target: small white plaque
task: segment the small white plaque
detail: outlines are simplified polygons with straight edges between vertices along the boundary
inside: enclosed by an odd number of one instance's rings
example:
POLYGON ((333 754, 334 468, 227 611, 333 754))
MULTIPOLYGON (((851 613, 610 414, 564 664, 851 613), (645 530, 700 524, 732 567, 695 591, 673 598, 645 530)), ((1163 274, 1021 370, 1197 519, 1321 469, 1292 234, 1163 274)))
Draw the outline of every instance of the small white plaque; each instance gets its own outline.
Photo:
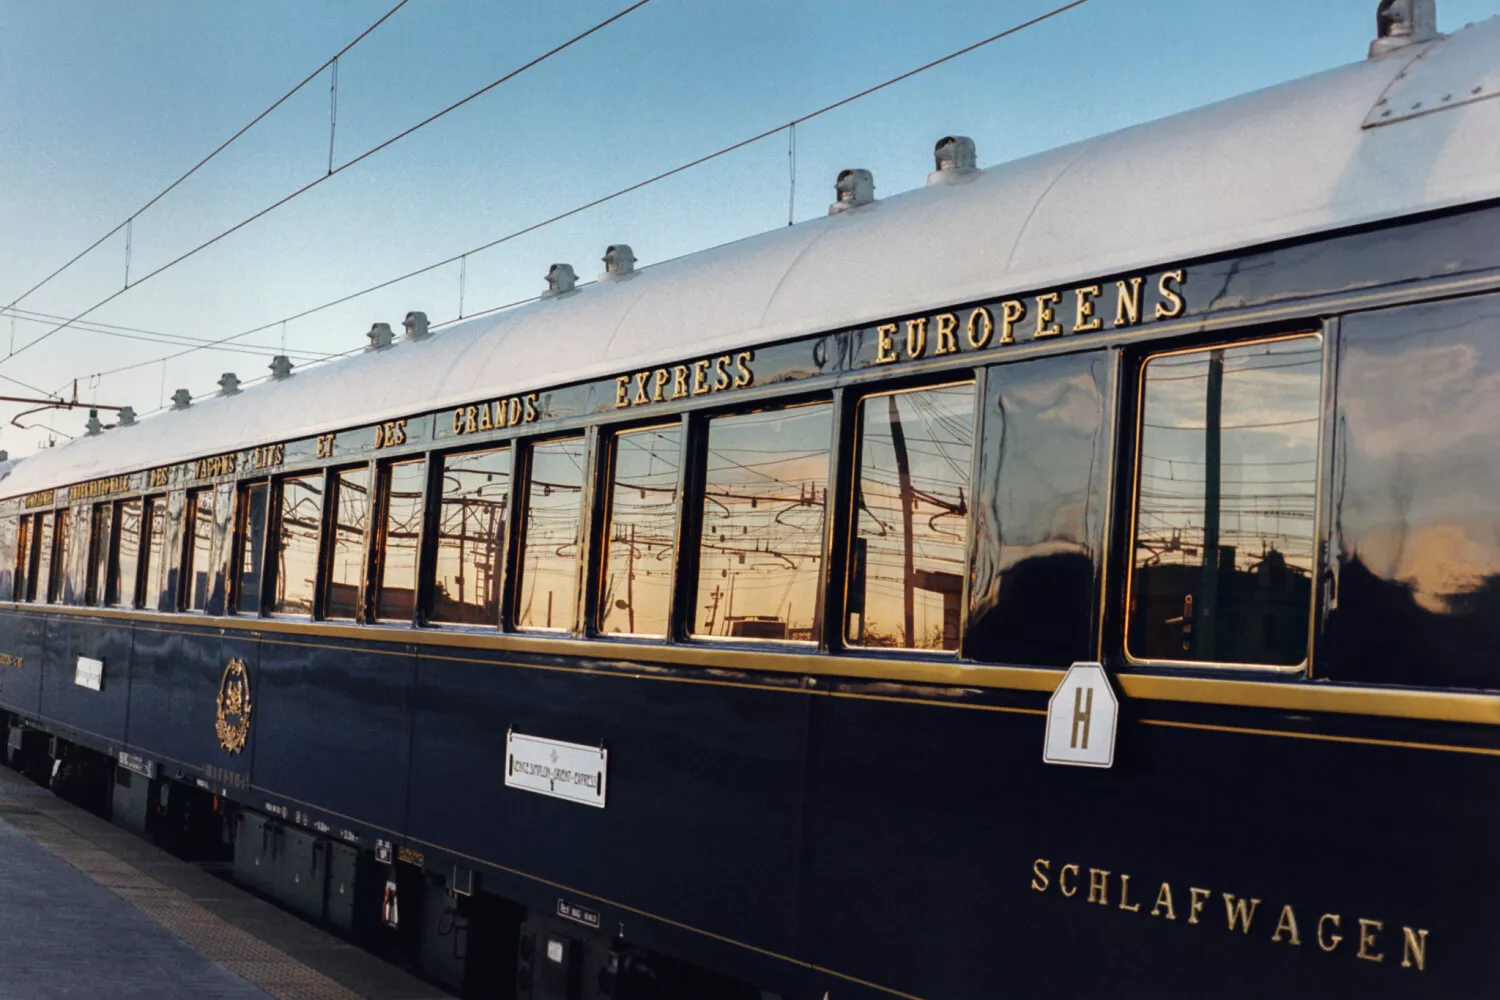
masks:
POLYGON ((507 738, 507 758, 505 780, 507 786, 601 808, 606 805, 607 751, 603 747, 581 745, 511 732, 507 738))
POLYGON ((103 661, 96 659, 80 656, 77 661, 75 673, 75 684, 96 691, 100 691, 102 686, 103 661))
POLYGON ((1109 768, 1113 762, 1118 713, 1118 701, 1102 664, 1079 662, 1069 668, 1049 702, 1043 760, 1048 763, 1109 768))

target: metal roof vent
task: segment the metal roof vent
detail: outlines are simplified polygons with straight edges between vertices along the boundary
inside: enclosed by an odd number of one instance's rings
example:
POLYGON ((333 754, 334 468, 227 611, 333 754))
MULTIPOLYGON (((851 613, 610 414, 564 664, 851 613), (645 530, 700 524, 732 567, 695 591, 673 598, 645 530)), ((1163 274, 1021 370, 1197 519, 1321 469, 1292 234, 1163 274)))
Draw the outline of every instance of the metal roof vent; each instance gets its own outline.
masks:
POLYGON ((828 215, 835 215, 875 201, 873 176, 870 171, 863 169, 845 169, 839 173, 836 183, 836 201, 829 206, 828 215))
POLYGON ((394 343, 394 334, 389 324, 382 322, 373 323, 367 334, 369 344, 365 351, 376 351, 388 348, 394 343))
POLYGON ((103 426, 99 419, 97 408, 91 408, 89 412, 89 418, 86 425, 86 431, 88 436, 97 436, 102 433, 103 426))
POLYGON ((927 182, 929 186, 954 183, 977 172, 976 161, 977 157, 975 144, 972 138, 965 136, 946 136, 939 140, 934 147, 935 171, 929 175, 927 182))
POLYGON ((547 277, 548 290, 543 294, 543 298, 559 297, 575 290, 576 284, 576 274, 572 266, 566 263, 554 263, 549 269, 547 277))
POLYGON ((275 355, 269 366, 273 380, 284 380, 293 376, 293 366, 288 356, 284 355, 275 355))
POLYGON ((218 395, 223 396, 231 396, 240 393, 239 382, 236 374, 231 372, 222 373, 221 379, 217 382, 220 388, 218 395))
POLYGON ((404 318, 403 325, 407 340, 414 341, 424 340, 431 336, 427 314, 421 311, 409 311, 404 318))
POLYGON ((9 460, 8 450, 0 449, 0 462, 4 462, 9 460))
POLYGON ((1412 44, 1429 41, 1441 37, 1436 25, 1436 0, 1380 0, 1377 10, 1377 38, 1370 43, 1369 56, 1373 58, 1412 44))
POLYGON ((132 406, 122 406, 119 411, 119 422, 118 426, 122 427, 133 426, 136 422, 136 415, 132 406))
POLYGON ((191 393, 185 388, 178 388, 171 397, 173 410, 183 410, 187 408, 191 405, 191 393))
POLYGON ((599 280, 616 280, 627 275, 633 274, 636 260, 631 247, 627 244, 622 243, 608 246, 603 258, 605 269, 599 280))

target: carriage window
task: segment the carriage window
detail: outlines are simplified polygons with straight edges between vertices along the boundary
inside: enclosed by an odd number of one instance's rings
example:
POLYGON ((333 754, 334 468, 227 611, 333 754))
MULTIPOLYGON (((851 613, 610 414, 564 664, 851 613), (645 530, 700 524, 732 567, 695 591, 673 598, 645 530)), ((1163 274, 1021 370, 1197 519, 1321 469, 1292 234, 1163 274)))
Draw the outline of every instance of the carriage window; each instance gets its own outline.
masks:
POLYGON ((92 508, 90 524, 90 542, 87 573, 85 603, 92 605, 100 604, 102 588, 106 581, 112 540, 114 505, 109 503, 99 503, 92 508))
POLYGON ((515 625, 520 628, 570 630, 576 622, 577 587, 584 473, 584 442, 582 436, 540 443, 533 448, 515 625))
POLYGON ((716 417, 709 424, 694 632, 699 635, 748 639, 812 641, 818 637, 818 585, 826 509, 832 406, 824 403, 750 414, 716 417))
POLYGON ((1307 655, 1314 549, 1314 521, 1322 356, 1321 336, 1315 335, 1151 357, 1143 366, 1137 494, 1127 622, 1127 650, 1133 657, 1147 659, 1291 666, 1301 663, 1307 655))
POLYGON ((61 603, 64 595, 64 586, 70 561, 70 551, 69 546, 72 540, 69 524, 70 510, 64 509, 56 512, 52 518, 54 525, 54 538, 52 542, 52 554, 51 571, 47 579, 47 603, 61 603))
POLYGON ((618 434, 614 441, 613 478, 609 502, 606 560, 598 613, 600 632, 663 636, 667 634, 673 578, 680 437, 679 423, 618 434))
POLYGON ((860 449, 854 508, 855 523, 846 602, 848 643, 862 646, 951 651, 958 649, 961 601, 967 560, 967 524, 973 428, 974 385, 967 383, 922 390, 891 393, 867 398, 860 403, 860 449))
POLYGON ((380 552, 379 586, 376 603, 376 619, 410 621, 413 616, 421 528, 424 508, 425 476, 425 459, 393 463, 385 470, 384 523, 380 552))
POLYGON ((182 574, 185 588, 184 603, 186 610, 202 611, 206 608, 213 568, 211 556, 215 511, 215 492, 211 489, 193 492, 188 495, 185 513, 185 524, 188 535, 185 548, 185 562, 182 574))
POLYGON ((30 578, 28 570, 31 559, 32 533, 34 519, 30 514, 19 517, 14 565, 13 599, 17 601, 25 601, 30 599, 27 582, 30 578))
POLYGON ((115 510, 114 544, 115 554, 108 564, 107 583, 105 589, 105 604, 121 607, 134 607, 136 602, 138 556, 140 551, 142 500, 126 500, 117 502, 115 510))
POLYGON ((334 513, 330 545, 328 578, 324 612, 326 618, 358 618, 362 582, 364 578, 364 544, 370 501, 370 472, 368 466, 358 466, 333 473, 334 513))
POLYGON ((435 622, 499 625, 501 574, 506 548, 510 489, 511 455, 509 448, 449 455, 444 461, 431 618, 435 622))
POLYGON ((268 504, 269 482, 259 482, 245 487, 239 492, 236 533, 240 541, 240 559, 234 588, 236 611, 253 614, 259 611, 268 504))
POLYGON ((144 560, 141 577, 142 596, 141 601, 142 606, 153 609, 159 608, 160 596, 166 588, 167 577, 166 552, 167 520, 166 498, 162 496, 147 498, 143 526, 145 540, 143 544, 144 560))
POLYGON ((311 616, 317 576, 320 531, 323 503, 323 478, 321 473, 283 479, 280 483, 279 513, 275 536, 277 558, 274 565, 275 585, 272 613, 311 616))

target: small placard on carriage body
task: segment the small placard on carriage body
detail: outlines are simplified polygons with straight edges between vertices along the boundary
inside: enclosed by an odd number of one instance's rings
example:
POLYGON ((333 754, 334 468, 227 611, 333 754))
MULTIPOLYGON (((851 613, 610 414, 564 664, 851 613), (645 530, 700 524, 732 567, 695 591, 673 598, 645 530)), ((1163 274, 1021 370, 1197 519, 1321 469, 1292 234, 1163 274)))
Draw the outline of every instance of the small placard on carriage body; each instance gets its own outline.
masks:
POLYGON ((103 661, 88 657, 78 656, 75 671, 75 684, 96 691, 101 691, 102 687, 103 661))
POLYGON ((546 795, 600 808, 605 807, 606 795, 608 752, 603 747, 581 745, 511 732, 507 737, 506 786, 546 795))

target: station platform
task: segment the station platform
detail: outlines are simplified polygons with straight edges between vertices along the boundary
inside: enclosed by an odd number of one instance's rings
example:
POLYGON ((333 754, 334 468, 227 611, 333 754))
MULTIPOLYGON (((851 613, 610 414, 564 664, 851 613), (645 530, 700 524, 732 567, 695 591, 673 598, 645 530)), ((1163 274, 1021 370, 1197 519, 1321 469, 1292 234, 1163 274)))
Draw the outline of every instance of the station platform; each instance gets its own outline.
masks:
POLYGON ((184 862, 100 818, 58 798, 7 768, 0 770, 0 1000, 191 998, 195 1000, 447 1000, 447 993, 192 864, 184 862))

